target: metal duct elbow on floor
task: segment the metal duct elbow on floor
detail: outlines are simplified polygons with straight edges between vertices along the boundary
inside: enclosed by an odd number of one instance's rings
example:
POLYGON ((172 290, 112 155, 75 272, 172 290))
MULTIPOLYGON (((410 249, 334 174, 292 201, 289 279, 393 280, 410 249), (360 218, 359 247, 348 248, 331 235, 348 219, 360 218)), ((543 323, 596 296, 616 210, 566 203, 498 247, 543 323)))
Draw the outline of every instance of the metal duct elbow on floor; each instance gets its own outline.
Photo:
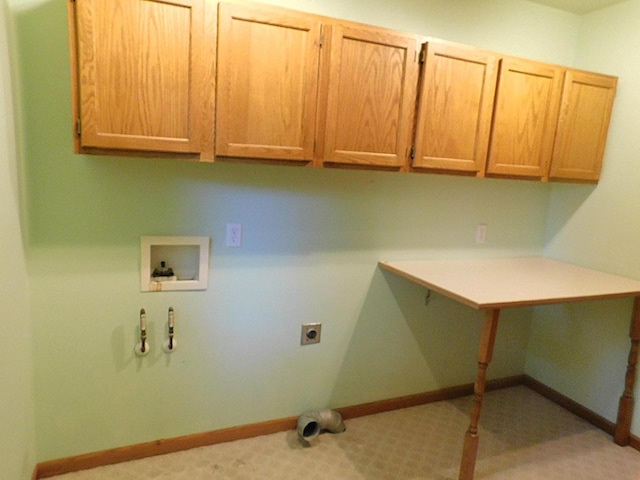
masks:
POLYGON ((328 431, 332 433, 340 433, 345 431, 346 427, 341 416, 338 412, 328 409, 309 411, 304 413, 299 417, 297 425, 297 431, 300 438, 308 442, 314 439, 319 435, 321 431, 328 431))

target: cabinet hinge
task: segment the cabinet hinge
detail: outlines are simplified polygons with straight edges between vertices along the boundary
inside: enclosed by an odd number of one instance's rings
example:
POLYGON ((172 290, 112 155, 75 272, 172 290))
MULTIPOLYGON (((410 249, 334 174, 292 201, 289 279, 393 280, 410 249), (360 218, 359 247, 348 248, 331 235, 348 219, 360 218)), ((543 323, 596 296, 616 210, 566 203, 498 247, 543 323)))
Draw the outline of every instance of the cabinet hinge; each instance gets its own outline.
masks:
POLYGON ((81 121, 79 117, 76 122, 76 133, 79 138, 81 135, 81 121))
POLYGON ((322 47, 324 42, 324 33, 323 24, 322 26, 321 24, 320 29, 319 46, 322 47))
POLYGON ((416 150, 415 146, 412 146, 409 153, 409 158, 412 160, 414 160, 415 156, 415 152, 416 150))
POLYGON ((426 60, 426 52, 424 49, 420 51, 419 56, 419 62, 420 64, 424 64, 426 60))

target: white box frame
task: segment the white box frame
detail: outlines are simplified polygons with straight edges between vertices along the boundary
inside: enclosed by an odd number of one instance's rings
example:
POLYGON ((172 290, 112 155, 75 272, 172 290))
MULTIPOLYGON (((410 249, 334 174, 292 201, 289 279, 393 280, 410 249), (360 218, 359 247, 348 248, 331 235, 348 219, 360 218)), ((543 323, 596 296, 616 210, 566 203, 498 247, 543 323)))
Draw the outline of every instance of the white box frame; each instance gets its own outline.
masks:
MULTIPOLYGON (((173 291, 196 290, 206 290, 208 286, 209 254, 210 248, 210 238, 205 236, 141 236, 141 291, 173 291), (199 248, 197 272, 194 279, 185 280, 155 281, 152 278, 153 269, 151 264, 152 254, 151 250, 154 246, 161 247, 184 247, 188 248, 195 247, 199 248)), ((174 268, 177 266, 168 265, 174 268)))

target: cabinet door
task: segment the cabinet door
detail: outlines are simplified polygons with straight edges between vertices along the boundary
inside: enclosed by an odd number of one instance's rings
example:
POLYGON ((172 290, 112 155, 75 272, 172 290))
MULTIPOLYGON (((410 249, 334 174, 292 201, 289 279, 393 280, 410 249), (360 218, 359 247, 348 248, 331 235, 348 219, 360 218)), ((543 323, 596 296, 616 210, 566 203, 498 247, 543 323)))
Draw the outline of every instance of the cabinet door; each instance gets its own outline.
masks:
POLYGON ((415 152, 412 165, 416 167, 468 172, 484 172, 486 162, 497 75, 498 58, 495 54, 477 49, 438 42, 430 42, 424 46, 424 60, 416 129, 415 152))
POLYGON ((223 156, 309 162, 313 160, 321 25, 318 19, 304 14, 266 6, 262 7, 220 3, 219 9, 218 66, 216 132, 216 155, 223 156))
POLYGON ((513 176, 522 176, 542 178, 546 176, 551 157, 560 101, 562 82, 562 70, 558 67, 520 59, 505 58, 501 62, 490 145, 489 160, 486 173, 513 176))
POLYGON ((157 0, 77 0, 75 4, 77 45, 77 77, 76 82, 80 127, 80 148, 92 148, 176 152, 199 152, 201 139, 201 101, 196 95, 200 88, 202 61, 198 56, 202 47, 203 27, 203 0, 173 0, 169 2, 157 0))
POLYGON ((570 70, 566 72, 556 138, 550 172, 550 178, 595 181, 599 178, 611 113, 618 78, 584 72, 570 70))
POLYGON ((418 68, 417 59, 417 40, 413 37, 373 27, 356 27, 336 25, 331 27, 329 64, 326 70, 326 122, 324 132, 323 161, 327 163, 399 168, 406 165, 413 116, 418 68))

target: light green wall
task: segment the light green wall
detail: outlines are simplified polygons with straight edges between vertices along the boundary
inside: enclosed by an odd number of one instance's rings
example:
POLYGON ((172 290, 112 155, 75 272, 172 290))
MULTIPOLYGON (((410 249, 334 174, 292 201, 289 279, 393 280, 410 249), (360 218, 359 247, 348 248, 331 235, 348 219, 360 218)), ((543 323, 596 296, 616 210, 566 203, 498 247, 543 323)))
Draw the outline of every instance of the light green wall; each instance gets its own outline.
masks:
POLYGON ((2 347, 0 351, 0 430, 0 478, 8 480, 25 480, 30 478, 36 462, 33 389, 33 369, 34 363, 31 345, 31 324, 29 311, 28 278, 20 224, 20 199, 18 173, 18 152, 15 125, 18 116, 14 114, 13 71, 10 60, 10 47, 11 27, 4 4, 0 4, 0 246, 3 273, 0 277, 0 320, 2 327, 2 347))
MULTIPOLYGON (((634 0, 584 16, 577 65, 582 68, 609 73, 620 77, 606 152, 602 179, 596 188, 583 186, 557 185, 552 191, 545 253, 550 256, 634 278, 640 278, 640 216, 638 212, 640 204, 640 172, 638 164, 640 118, 637 107, 640 103, 640 51, 632 47, 640 42, 637 22, 640 17, 640 1, 634 0)), ((618 399, 621 393, 630 344, 628 334, 631 304, 628 300, 611 304, 600 302, 571 307, 550 307, 536 312, 526 370, 537 378, 615 422, 618 399)), ((636 405, 631 432, 640 436, 640 408, 636 405)))
MULTIPOLYGON (((72 155, 69 64, 65 2, 57 0, 10 1, 17 27, 24 124, 29 237, 28 259, 33 329, 38 457, 42 461, 146 441, 296 415, 309 408, 336 407, 414 393, 474 381, 480 315, 437 295, 426 308, 423 289, 381 272, 376 265, 379 259, 535 255, 543 251, 551 186, 533 182, 231 164, 202 164, 152 159, 113 158, 72 155), (206 292, 139 293, 139 237, 143 235, 204 235, 212 237, 210 285, 206 292), (147 308, 152 352, 142 360, 133 356, 138 309, 147 308), (170 356, 160 353, 167 307, 175 307, 179 349, 170 356), (304 322, 323 322, 321 345, 299 347, 300 324, 304 322), (225 224, 229 222, 243 223, 243 247, 236 249, 224 247, 225 224), (480 221, 489 224, 487 244, 474 244, 475 227, 480 221)), ((281 0, 280 5, 436 36, 544 61, 572 64, 578 43, 581 18, 520 0, 341 1, 281 0)), ((532 311, 523 308, 503 314, 490 376, 501 377, 524 372, 532 311)))

